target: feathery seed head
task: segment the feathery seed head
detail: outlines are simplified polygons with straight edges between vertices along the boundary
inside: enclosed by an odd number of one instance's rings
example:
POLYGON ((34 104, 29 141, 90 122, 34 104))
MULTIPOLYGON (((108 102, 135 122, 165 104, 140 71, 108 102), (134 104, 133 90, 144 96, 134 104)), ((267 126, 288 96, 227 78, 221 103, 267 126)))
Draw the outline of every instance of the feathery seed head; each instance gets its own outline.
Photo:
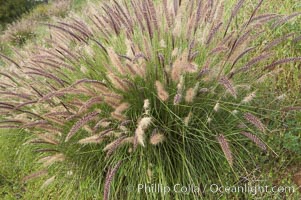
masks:
POLYGON ((155 83, 158 95, 158 96, 162 101, 166 101, 169 97, 169 95, 164 88, 163 84, 159 81, 156 81, 155 83))

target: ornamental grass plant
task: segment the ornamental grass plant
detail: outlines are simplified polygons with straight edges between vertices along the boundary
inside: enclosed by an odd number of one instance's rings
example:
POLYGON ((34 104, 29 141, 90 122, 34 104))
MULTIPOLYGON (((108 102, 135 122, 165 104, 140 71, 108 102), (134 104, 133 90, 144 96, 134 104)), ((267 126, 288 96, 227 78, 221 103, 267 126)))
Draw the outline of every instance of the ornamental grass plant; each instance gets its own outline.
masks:
POLYGON ((273 116, 281 115, 281 108, 274 110, 266 108, 266 101, 272 101, 276 106, 278 97, 272 94, 266 99, 264 94, 270 89, 261 85, 267 80, 273 78, 286 63, 301 62, 301 57, 274 57, 274 47, 289 37, 282 37, 273 41, 263 37, 267 27, 277 28, 301 13, 285 15, 263 13, 260 9, 263 1, 259 0, 251 12, 244 13, 247 6, 244 0, 239 0, 230 10, 225 8, 226 1, 168 0, 153 1, 132 0, 103 2, 100 6, 90 6, 87 10, 87 21, 75 16, 53 24, 44 24, 50 28, 51 37, 47 39, 45 45, 25 52, 21 52, 13 59, 0 53, 7 66, 0 71, 0 98, 1 128, 21 129, 31 137, 26 143, 36 152, 37 162, 41 164, 40 170, 26 176, 23 181, 28 182, 35 178, 47 177, 41 187, 46 188, 53 184, 61 188, 69 184, 70 189, 57 195, 61 198, 70 198, 72 191, 80 190, 83 199, 95 198, 102 199, 195 199, 210 198, 210 194, 200 191, 186 194, 180 193, 149 193, 137 190, 138 184, 153 184, 171 186, 178 184, 203 188, 209 183, 222 184, 238 184, 255 166, 254 157, 263 154, 277 155, 264 140, 273 132, 273 116), (94 194, 86 193, 84 188, 93 188, 94 194), (237 24, 237 19, 243 13, 245 19, 237 24))

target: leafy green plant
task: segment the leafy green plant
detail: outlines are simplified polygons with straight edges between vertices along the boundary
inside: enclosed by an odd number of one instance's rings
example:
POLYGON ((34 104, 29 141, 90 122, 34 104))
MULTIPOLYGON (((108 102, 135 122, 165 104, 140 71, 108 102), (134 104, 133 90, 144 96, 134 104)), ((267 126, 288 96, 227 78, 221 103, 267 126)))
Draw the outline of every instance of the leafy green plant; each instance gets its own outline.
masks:
MULTIPOLYGON (((206 183, 231 183, 236 181, 247 172, 247 165, 253 165, 254 155, 253 144, 268 153, 274 154, 267 144, 261 140, 262 135, 269 134, 273 129, 269 120, 270 113, 277 115, 280 111, 266 109, 262 95, 257 90, 260 84, 277 72, 277 67, 283 64, 300 61, 300 57, 278 59, 273 56, 275 41, 261 42, 267 22, 273 27, 280 26, 295 15, 285 16, 274 14, 259 14, 261 0, 244 23, 234 24, 235 20, 242 8, 244 1, 240 0, 232 9, 229 19, 224 20, 224 1, 172 1, 164 0, 159 2, 134 0, 130 2, 124 1, 104 4, 102 10, 91 10, 89 15, 91 26, 76 18, 54 24, 47 24, 52 30, 51 39, 45 48, 35 49, 31 55, 19 62, 2 55, 4 59, 11 63, 12 73, 8 70, 1 73, 1 110, 5 116, 3 128, 21 128, 37 137, 27 144, 35 144, 40 157, 39 161, 53 176, 44 183, 48 185, 60 177, 66 178, 71 171, 75 173, 73 180, 79 188, 87 187, 80 180, 84 177, 92 178, 90 187, 104 194, 100 198, 127 199, 155 199, 159 196, 163 199, 187 197, 182 193, 136 193, 137 184, 155 183, 167 186, 196 184, 198 188, 206 183), (127 186, 133 186, 135 191, 126 191, 127 186)), ((45 174, 45 169, 24 177, 25 182, 45 174)), ((201 192, 187 194, 192 198, 197 199, 203 194, 201 192)))

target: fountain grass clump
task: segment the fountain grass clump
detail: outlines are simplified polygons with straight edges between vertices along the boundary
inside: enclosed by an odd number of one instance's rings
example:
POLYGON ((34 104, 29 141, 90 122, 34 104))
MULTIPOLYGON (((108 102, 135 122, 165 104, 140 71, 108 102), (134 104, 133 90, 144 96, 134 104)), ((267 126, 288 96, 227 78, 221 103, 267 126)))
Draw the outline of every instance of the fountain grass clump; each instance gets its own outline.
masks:
MULTIPOLYGON (((87 9, 88 23, 74 17, 65 22, 54 24, 47 24, 51 29, 51 39, 47 40, 45 46, 34 49, 19 58, 13 59, 1 56, 11 64, 1 72, 1 111, 3 115, 2 128, 18 128, 30 133, 33 137, 26 143, 36 149, 38 160, 43 166, 41 170, 24 178, 24 182, 48 173, 53 175, 43 183, 43 188, 53 183, 60 185, 74 183, 79 189, 84 176, 89 178, 90 186, 98 194, 85 194, 86 198, 94 196, 104 199, 156 199, 159 195, 164 199, 188 197, 182 193, 155 194, 142 192, 137 196, 138 184, 149 184, 153 183, 169 186, 177 184, 186 185, 193 185, 200 189, 209 183, 223 184, 237 181, 247 173, 247 166, 254 166, 253 157, 261 150, 266 153, 274 153, 261 138, 271 133, 272 127, 268 122, 270 111, 278 115, 278 111, 265 110, 265 100, 260 93, 266 91, 259 85, 277 71, 277 67, 288 62, 301 61, 299 57, 278 59, 273 56, 273 48, 278 41, 261 42, 267 25, 279 26, 292 17, 273 14, 260 14, 261 0, 245 21, 234 24, 243 6, 244 1, 239 1, 232 9, 230 17, 224 13, 224 1, 178 1, 164 0, 156 2, 150 1, 133 0, 104 3, 99 7, 87 9), (134 191, 126 191, 127 186, 133 186, 134 191)), ((201 190, 187 194, 192 198, 200 198, 203 194, 201 190)))

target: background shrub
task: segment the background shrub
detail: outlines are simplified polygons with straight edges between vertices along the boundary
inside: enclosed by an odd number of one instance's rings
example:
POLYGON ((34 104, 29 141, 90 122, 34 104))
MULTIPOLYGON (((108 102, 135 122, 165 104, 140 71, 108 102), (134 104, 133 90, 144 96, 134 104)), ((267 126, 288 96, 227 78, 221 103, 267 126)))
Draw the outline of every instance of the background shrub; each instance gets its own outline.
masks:
POLYGON ((40 1, 30 0, 8 0, 10 1, 4 0, 0 0, 0 24, 2 25, 13 22, 15 20, 20 17, 23 13, 28 12, 33 6, 37 5, 40 1))
POLYGON ((53 1, 48 4, 40 4, 38 5, 19 20, 17 20, 7 25, 7 26, 0 37, 0 43, 7 43, 13 45, 23 46, 28 40, 32 40, 36 35, 37 29, 40 27, 39 22, 44 21, 50 21, 51 19, 56 17, 60 18, 65 17, 70 7, 71 0, 64 0, 60 1, 53 1))

